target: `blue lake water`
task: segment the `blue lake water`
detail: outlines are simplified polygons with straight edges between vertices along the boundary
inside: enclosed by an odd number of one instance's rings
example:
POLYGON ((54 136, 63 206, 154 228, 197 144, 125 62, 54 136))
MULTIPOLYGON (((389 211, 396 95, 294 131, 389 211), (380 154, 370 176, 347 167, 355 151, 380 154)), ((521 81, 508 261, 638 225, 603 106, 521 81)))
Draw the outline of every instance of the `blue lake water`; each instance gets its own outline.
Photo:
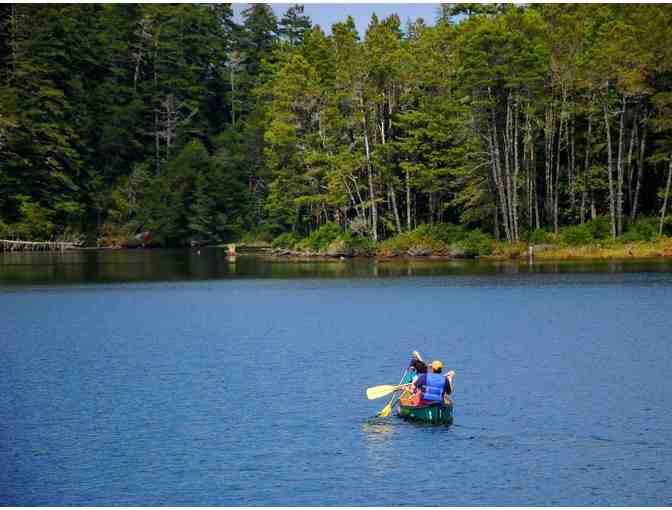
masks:
POLYGON ((232 267, 214 250, 197 258, 190 252, 138 252, 130 254, 34 255, 0 259, 0 505, 189 505, 193 506, 416 505, 672 505, 672 267, 669 262, 556 264, 535 266, 457 263, 275 263, 242 257, 232 267), (375 418, 387 399, 368 401, 365 387, 397 383, 413 349, 457 372, 453 426, 419 426, 394 417, 375 418))

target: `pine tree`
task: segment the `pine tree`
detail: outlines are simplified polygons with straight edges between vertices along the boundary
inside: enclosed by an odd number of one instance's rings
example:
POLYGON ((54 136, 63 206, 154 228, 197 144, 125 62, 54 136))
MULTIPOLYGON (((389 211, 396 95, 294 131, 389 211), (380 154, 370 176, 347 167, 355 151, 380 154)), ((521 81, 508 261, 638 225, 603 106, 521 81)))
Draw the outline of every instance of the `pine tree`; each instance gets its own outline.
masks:
POLYGON ((303 43, 305 34, 311 29, 311 22, 310 17, 304 14, 304 5, 294 5, 288 9, 284 16, 280 20, 278 33, 282 38, 288 42, 291 47, 295 47, 299 46, 303 43))

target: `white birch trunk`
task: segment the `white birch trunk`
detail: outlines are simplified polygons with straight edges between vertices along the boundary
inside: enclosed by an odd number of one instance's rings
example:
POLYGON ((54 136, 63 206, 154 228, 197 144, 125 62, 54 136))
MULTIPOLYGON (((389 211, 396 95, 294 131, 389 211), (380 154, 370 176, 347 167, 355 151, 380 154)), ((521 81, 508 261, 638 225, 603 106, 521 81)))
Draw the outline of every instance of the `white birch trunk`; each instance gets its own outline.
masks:
POLYGON ((624 121, 627 107, 627 103, 625 95, 623 95, 623 106, 621 113, 619 124, 618 160, 617 161, 617 177, 616 200, 616 213, 617 227, 616 232, 617 236, 622 234, 623 193, 624 170, 623 151, 624 121))
POLYGON ((406 208, 407 230, 409 231, 412 229, 411 200, 410 172, 411 171, 407 169, 405 173, 406 195, 406 208))
POLYGON ((393 184, 389 184, 389 194, 390 198, 396 225, 397 233, 401 233, 402 230, 401 225, 400 218, 397 206, 396 199, 396 194, 392 185, 393 184))
POLYGON ((672 154, 670 154, 669 160, 668 173, 666 187, 664 195, 663 204, 661 210, 661 216, 659 230, 659 235, 662 235, 665 222, 666 213, 669 195, 672 182, 672 154))
POLYGON ((613 165, 612 145, 608 113, 608 108, 605 103, 603 107, 605 127, 607 142, 608 166, 607 170, 608 174, 610 223, 610 227, 612 238, 616 239, 615 198, 614 194, 613 171, 612 173, 613 165))
POLYGON ((592 139, 592 116, 589 112, 588 121, 588 129, 587 134, 585 156, 584 165, 583 186, 580 217, 580 222, 584 224, 585 218, 585 210, 586 200, 588 195, 592 196, 592 192, 590 162, 592 139))
POLYGON ((643 171, 645 150, 646 146, 647 126, 646 122, 645 122, 642 129, 642 133, 640 141, 640 148, 638 164, 636 184, 632 203, 633 202, 631 214, 631 218, 634 220, 637 216, 638 200, 643 171))
POLYGON ((378 224, 377 211, 373 178, 373 172, 367 122, 366 112, 364 107, 363 94, 360 94, 360 104, 362 116, 362 124, 365 146, 365 150, 367 170, 369 190, 370 199, 371 221, 371 231, 374 242, 378 242, 378 224))
POLYGON ((517 190, 518 178, 520 168, 519 163, 518 146, 519 142, 518 138, 519 126, 518 109, 516 103, 514 110, 514 120, 513 127, 514 131, 513 144, 513 172, 512 189, 513 195, 512 200, 513 232, 513 240, 518 241, 519 237, 517 204, 518 200, 517 190))

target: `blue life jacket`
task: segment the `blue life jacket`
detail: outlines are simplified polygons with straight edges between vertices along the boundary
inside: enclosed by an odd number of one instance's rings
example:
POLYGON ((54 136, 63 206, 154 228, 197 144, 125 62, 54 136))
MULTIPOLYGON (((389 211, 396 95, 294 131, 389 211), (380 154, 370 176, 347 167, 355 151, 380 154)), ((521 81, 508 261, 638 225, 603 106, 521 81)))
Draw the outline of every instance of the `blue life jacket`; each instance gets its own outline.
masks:
POLYGON ((446 379, 444 375, 433 373, 426 373, 426 383, 423 389, 422 400, 441 402, 443 397, 443 393, 446 379))

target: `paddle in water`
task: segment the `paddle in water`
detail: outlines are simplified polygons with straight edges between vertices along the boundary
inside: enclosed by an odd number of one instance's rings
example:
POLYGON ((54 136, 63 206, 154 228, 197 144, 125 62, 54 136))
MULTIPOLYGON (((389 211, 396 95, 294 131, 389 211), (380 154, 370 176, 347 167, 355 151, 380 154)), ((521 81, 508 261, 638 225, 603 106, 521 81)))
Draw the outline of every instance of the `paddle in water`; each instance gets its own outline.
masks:
MULTIPOLYGON (((395 394, 386 405, 378 414, 379 417, 390 417, 394 403, 395 402, 396 394, 395 394)), ((405 369, 399 382, 399 384, 403 383, 404 379, 406 376, 408 369, 405 369)))
MULTIPOLYGON (((390 417, 393 408, 396 403, 398 394, 394 394, 393 396, 383 409, 378 413, 378 417, 390 417)), ((422 362, 422 358, 420 354, 417 350, 412 351, 412 356, 416 359, 422 362)), ((406 368, 403 373, 401 378, 398 384, 402 384, 404 381, 408 372, 408 368, 406 368)))

